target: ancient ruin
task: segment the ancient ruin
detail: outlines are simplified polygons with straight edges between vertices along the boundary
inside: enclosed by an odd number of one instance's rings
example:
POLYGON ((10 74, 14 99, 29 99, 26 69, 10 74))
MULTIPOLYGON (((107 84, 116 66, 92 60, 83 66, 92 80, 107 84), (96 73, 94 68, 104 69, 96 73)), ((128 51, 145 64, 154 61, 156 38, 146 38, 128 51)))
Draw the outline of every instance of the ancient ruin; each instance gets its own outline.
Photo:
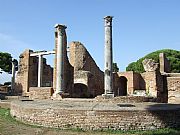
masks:
POLYGON ((73 41, 68 46, 67 43, 66 26, 61 24, 55 25, 55 49, 52 51, 39 51, 25 50, 20 56, 18 73, 15 79, 14 94, 25 96, 29 96, 30 101, 21 101, 13 102, 11 106, 11 114, 17 118, 25 122, 50 127, 58 127, 62 128, 67 127, 79 127, 85 129, 89 129, 108 128, 126 130, 132 129, 135 130, 140 130, 154 129, 166 127, 176 127, 180 126, 180 107, 177 105, 172 106, 167 104, 163 106, 159 104, 156 106, 150 103, 169 103, 180 104, 180 73, 169 73, 169 63, 164 53, 159 54, 159 63, 155 63, 152 59, 144 59, 143 64, 145 71, 144 73, 137 73, 132 71, 124 72, 112 72, 113 55, 112 50, 112 16, 107 16, 104 18, 105 24, 105 52, 104 57, 105 59, 104 72, 100 70, 96 63, 85 47, 82 43, 73 41), (54 64, 54 68, 47 64, 43 55, 48 55, 51 54, 55 54, 54 64), (133 105, 123 104, 121 103, 137 103, 135 108, 133 110, 133 105), (145 102, 149 102, 145 107, 145 102), (170 116, 173 120, 169 120, 170 116))

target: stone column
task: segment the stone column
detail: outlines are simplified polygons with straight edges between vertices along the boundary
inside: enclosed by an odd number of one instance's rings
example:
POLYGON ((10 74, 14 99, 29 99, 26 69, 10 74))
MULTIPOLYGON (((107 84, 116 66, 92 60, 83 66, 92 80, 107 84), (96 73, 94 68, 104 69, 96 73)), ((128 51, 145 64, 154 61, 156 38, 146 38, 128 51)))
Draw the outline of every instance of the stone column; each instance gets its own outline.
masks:
POLYGON ((64 91, 64 42, 65 30, 67 27, 65 25, 57 24, 55 26, 57 33, 57 52, 56 65, 57 63, 56 70, 56 89, 54 94, 56 95, 59 94, 61 95, 64 91))
POLYGON ((105 62, 104 69, 105 67, 104 76, 104 85, 105 93, 102 95, 110 97, 114 97, 113 90, 113 84, 112 67, 113 60, 112 43, 112 18, 114 17, 110 16, 106 16, 105 18, 104 16, 105 24, 105 55, 104 53, 105 62))
POLYGON ((15 65, 16 67, 15 62, 13 59, 12 64, 12 72, 11 85, 11 92, 15 91, 14 90, 15 82, 15 65))
POLYGON ((42 85, 43 71, 43 55, 39 55, 38 58, 39 58, 38 65, 38 87, 41 87, 42 85))

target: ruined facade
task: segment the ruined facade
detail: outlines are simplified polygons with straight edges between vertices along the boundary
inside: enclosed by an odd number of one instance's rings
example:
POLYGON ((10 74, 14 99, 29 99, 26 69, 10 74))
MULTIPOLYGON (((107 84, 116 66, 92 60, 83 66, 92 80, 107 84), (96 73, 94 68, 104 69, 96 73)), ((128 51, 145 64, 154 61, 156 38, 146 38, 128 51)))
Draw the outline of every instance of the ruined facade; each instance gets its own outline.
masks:
MULTIPOLYGON (((37 87, 38 83, 38 57, 34 56, 30 57, 30 54, 34 52, 31 50, 26 50, 20 55, 19 60, 19 68, 16 76, 15 83, 15 93, 18 94, 28 95, 30 86, 31 87, 37 87)), ((50 65, 47 65, 46 60, 47 59, 43 58, 43 69, 44 69, 42 74, 42 86, 45 87, 50 87, 52 86, 53 78, 53 70, 50 65)))
POLYGON ((74 88, 72 93, 72 97, 94 97, 98 95, 101 95, 104 91, 103 84, 104 86, 104 77, 103 73, 96 64, 92 57, 91 56, 82 43, 78 42, 71 42, 69 48, 69 56, 71 65, 74 67, 74 88))
POLYGON ((105 72, 102 72, 83 44, 79 42, 71 42, 67 51, 67 45, 66 26, 61 24, 55 25, 55 47, 54 51, 46 51, 34 52, 31 50, 26 50, 20 55, 19 66, 19 70, 16 77, 15 82, 15 94, 29 95, 33 99, 39 98, 40 99, 44 99, 52 97, 56 97, 56 95, 60 95, 61 98, 67 97, 80 98, 93 98, 99 96, 104 96, 104 98, 118 96, 125 96, 129 97, 136 96, 152 97, 155 101, 159 102, 180 103, 180 73, 175 74, 171 73, 167 73, 170 71, 170 66, 168 60, 162 52, 159 56, 159 63, 155 63, 153 59, 144 59, 143 64, 145 71, 144 73, 136 73, 132 71, 124 72, 112 73, 112 16, 106 16, 105 19, 105 72), (48 65, 46 64, 46 60, 41 56, 50 54, 55 54, 54 65, 54 70, 48 65), (38 92, 38 96, 36 95, 38 92))
MULTIPOLYGON (((113 90, 115 96, 147 96, 155 98, 157 102, 180 103, 180 73, 166 73, 165 70, 161 71, 158 69, 164 69, 160 66, 163 65, 161 61, 166 61, 167 59, 160 54, 160 63, 158 68, 156 64, 144 63, 147 69, 146 72, 140 74, 132 71, 124 72, 113 73, 113 90), (152 66, 156 66, 153 70, 152 66), (164 58, 164 60, 161 59, 164 58)), ((66 52, 65 59, 66 63, 65 64, 65 91, 67 93, 67 97, 77 97, 82 98, 95 97, 104 93, 104 74, 99 68, 87 50, 82 43, 78 42, 71 42, 69 46, 69 59, 66 52)), ((25 52, 20 55, 19 70, 16 77, 16 83, 15 87, 16 93, 23 93, 23 95, 30 95, 35 97, 36 90, 38 94, 38 88, 32 88, 37 87, 38 57, 30 57, 30 54, 34 52, 30 50, 25 50, 25 52), (33 92, 29 94, 29 88, 33 92)), ((46 60, 43 58, 43 81, 42 86, 45 91, 39 90, 42 94, 49 93, 49 94, 46 98, 51 96, 55 88, 53 84, 55 76, 53 78, 53 71, 51 67, 46 64, 46 60), (53 87, 53 88, 44 88, 48 86, 53 87)), ((40 96, 41 94, 38 95, 41 99, 46 96, 40 96)), ((56 70, 56 66, 55 64, 54 70, 56 70)))

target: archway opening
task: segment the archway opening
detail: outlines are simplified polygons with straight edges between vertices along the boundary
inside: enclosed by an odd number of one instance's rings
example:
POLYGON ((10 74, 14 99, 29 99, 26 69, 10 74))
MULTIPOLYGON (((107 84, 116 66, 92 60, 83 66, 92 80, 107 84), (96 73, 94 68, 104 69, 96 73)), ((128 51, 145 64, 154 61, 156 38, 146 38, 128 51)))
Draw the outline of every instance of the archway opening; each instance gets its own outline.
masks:
POLYGON ((80 98, 87 98, 89 94, 88 93, 88 88, 85 84, 79 83, 75 83, 74 86, 74 92, 72 93, 73 97, 80 98))
POLYGON ((119 78, 120 87, 119 88, 119 96, 126 96, 127 94, 127 81, 128 81, 126 77, 122 76, 119 78))

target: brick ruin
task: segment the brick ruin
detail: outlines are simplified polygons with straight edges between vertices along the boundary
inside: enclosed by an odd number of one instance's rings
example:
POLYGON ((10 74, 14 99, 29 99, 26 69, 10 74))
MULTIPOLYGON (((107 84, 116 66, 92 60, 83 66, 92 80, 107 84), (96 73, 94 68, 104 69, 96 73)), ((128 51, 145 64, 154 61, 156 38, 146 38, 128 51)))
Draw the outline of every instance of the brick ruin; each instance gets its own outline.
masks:
MULTIPOLYGON (((147 71, 143 73, 139 74, 132 71, 124 72, 113 73, 113 88, 115 96, 148 96, 156 98, 158 102, 180 103, 180 73, 172 73, 160 72, 158 67, 158 69, 154 71, 147 71)), ((82 43, 78 42, 71 42, 69 46, 69 59, 66 54, 66 68, 65 72, 66 86, 66 92, 69 97, 73 97, 86 98, 90 97, 93 98, 104 93, 104 74, 99 68, 87 50, 82 43)), ((15 92, 19 94, 32 96, 32 98, 37 98, 41 99, 46 98, 50 98, 53 92, 54 87, 53 84, 54 83, 53 78, 53 68, 47 65, 45 58, 43 58, 43 79, 42 87, 38 88, 37 86, 38 80, 38 57, 30 57, 30 54, 34 52, 31 50, 25 50, 20 56, 19 66, 19 70, 17 74, 16 79, 15 92), (42 97, 45 92, 48 95, 42 97)), ((160 63, 162 60, 160 56, 160 63)), ((161 68, 161 62, 160 66, 161 68)))
MULTIPOLYGON (((19 70, 16 76, 15 83, 15 88, 14 93, 29 96, 33 99, 44 99, 51 98, 55 92, 57 88, 57 73, 59 73, 59 65, 57 59, 59 58, 58 53, 59 49, 62 51, 63 68, 61 68, 61 75, 59 79, 63 80, 63 86, 60 87, 63 88, 63 97, 84 98, 94 98, 100 96, 106 92, 105 87, 104 89, 105 84, 104 75, 107 75, 107 72, 105 73, 101 71, 92 57, 83 44, 79 42, 70 42, 67 53, 67 39, 65 29, 66 27, 62 25, 57 25, 55 32, 55 47, 54 51, 50 52, 34 52, 31 50, 26 50, 20 55, 19 66, 19 70), (51 66, 46 64, 46 59, 41 57, 41 55, 46 55, 48 54, 55 54, 54 64, 54 68, 50 67, 51 66), (58 49, 59 41, 61 41, 62 46, 63 47, 58 49), (39 72, 39 66, 43 69, 41 74, 39 72), (42 58, 42 62, 40 62, 40 58, 42 58)), ((139 96, 150 97, 154 98, 156 102, 180 103, 180 73, 168 73, 170 70, 170 66, 165 54, 161 53, 159 56, 159 64, 150 59, 145 59, 143 62, 145 72, 140 74, 132 71, 124 72, 113 73, 112 76, 113 80, 112 81, 113 94, 115 97, 120 96, 125 96, 128 98, 133 96, 138 98, 139 96)))
POLYGON ((93 58, 83 44, 79 42, 72 42, 67 46, 66 26, 59 24, 55 25, 55 49, 52 51, 38 51, 26 50, 19 56, 19 66, 12 91, 13 90, 14 94, 30 97, 28 98, 22 97, 18 100, 11 102, 11 107, 10 114, 17 119, 23 122, 34 125, 57 128, 78 128, 86 130, 108 129, 117 130, 149 130, 163 128, 177 128, 180 124, 180 73, 169 73, 170 67, 168 60, 163 53, 159 54, 159 63, 157 63, 151 59, 146 59, 143 61, 144 73, 137 73, 133 71, 123 72, 112 72, 112 16, 105 16, 105 68, 104 72, 100 70, 93 58), (51 54, 54 54, 54 66, 53 68, 46 63, 46 59, 42 56, 51 54), (163 104, 153 103, 151 102, 172 103, 174 104, 163 104), (43 100, 45 99, 53 99, 51 100, 43 100))

